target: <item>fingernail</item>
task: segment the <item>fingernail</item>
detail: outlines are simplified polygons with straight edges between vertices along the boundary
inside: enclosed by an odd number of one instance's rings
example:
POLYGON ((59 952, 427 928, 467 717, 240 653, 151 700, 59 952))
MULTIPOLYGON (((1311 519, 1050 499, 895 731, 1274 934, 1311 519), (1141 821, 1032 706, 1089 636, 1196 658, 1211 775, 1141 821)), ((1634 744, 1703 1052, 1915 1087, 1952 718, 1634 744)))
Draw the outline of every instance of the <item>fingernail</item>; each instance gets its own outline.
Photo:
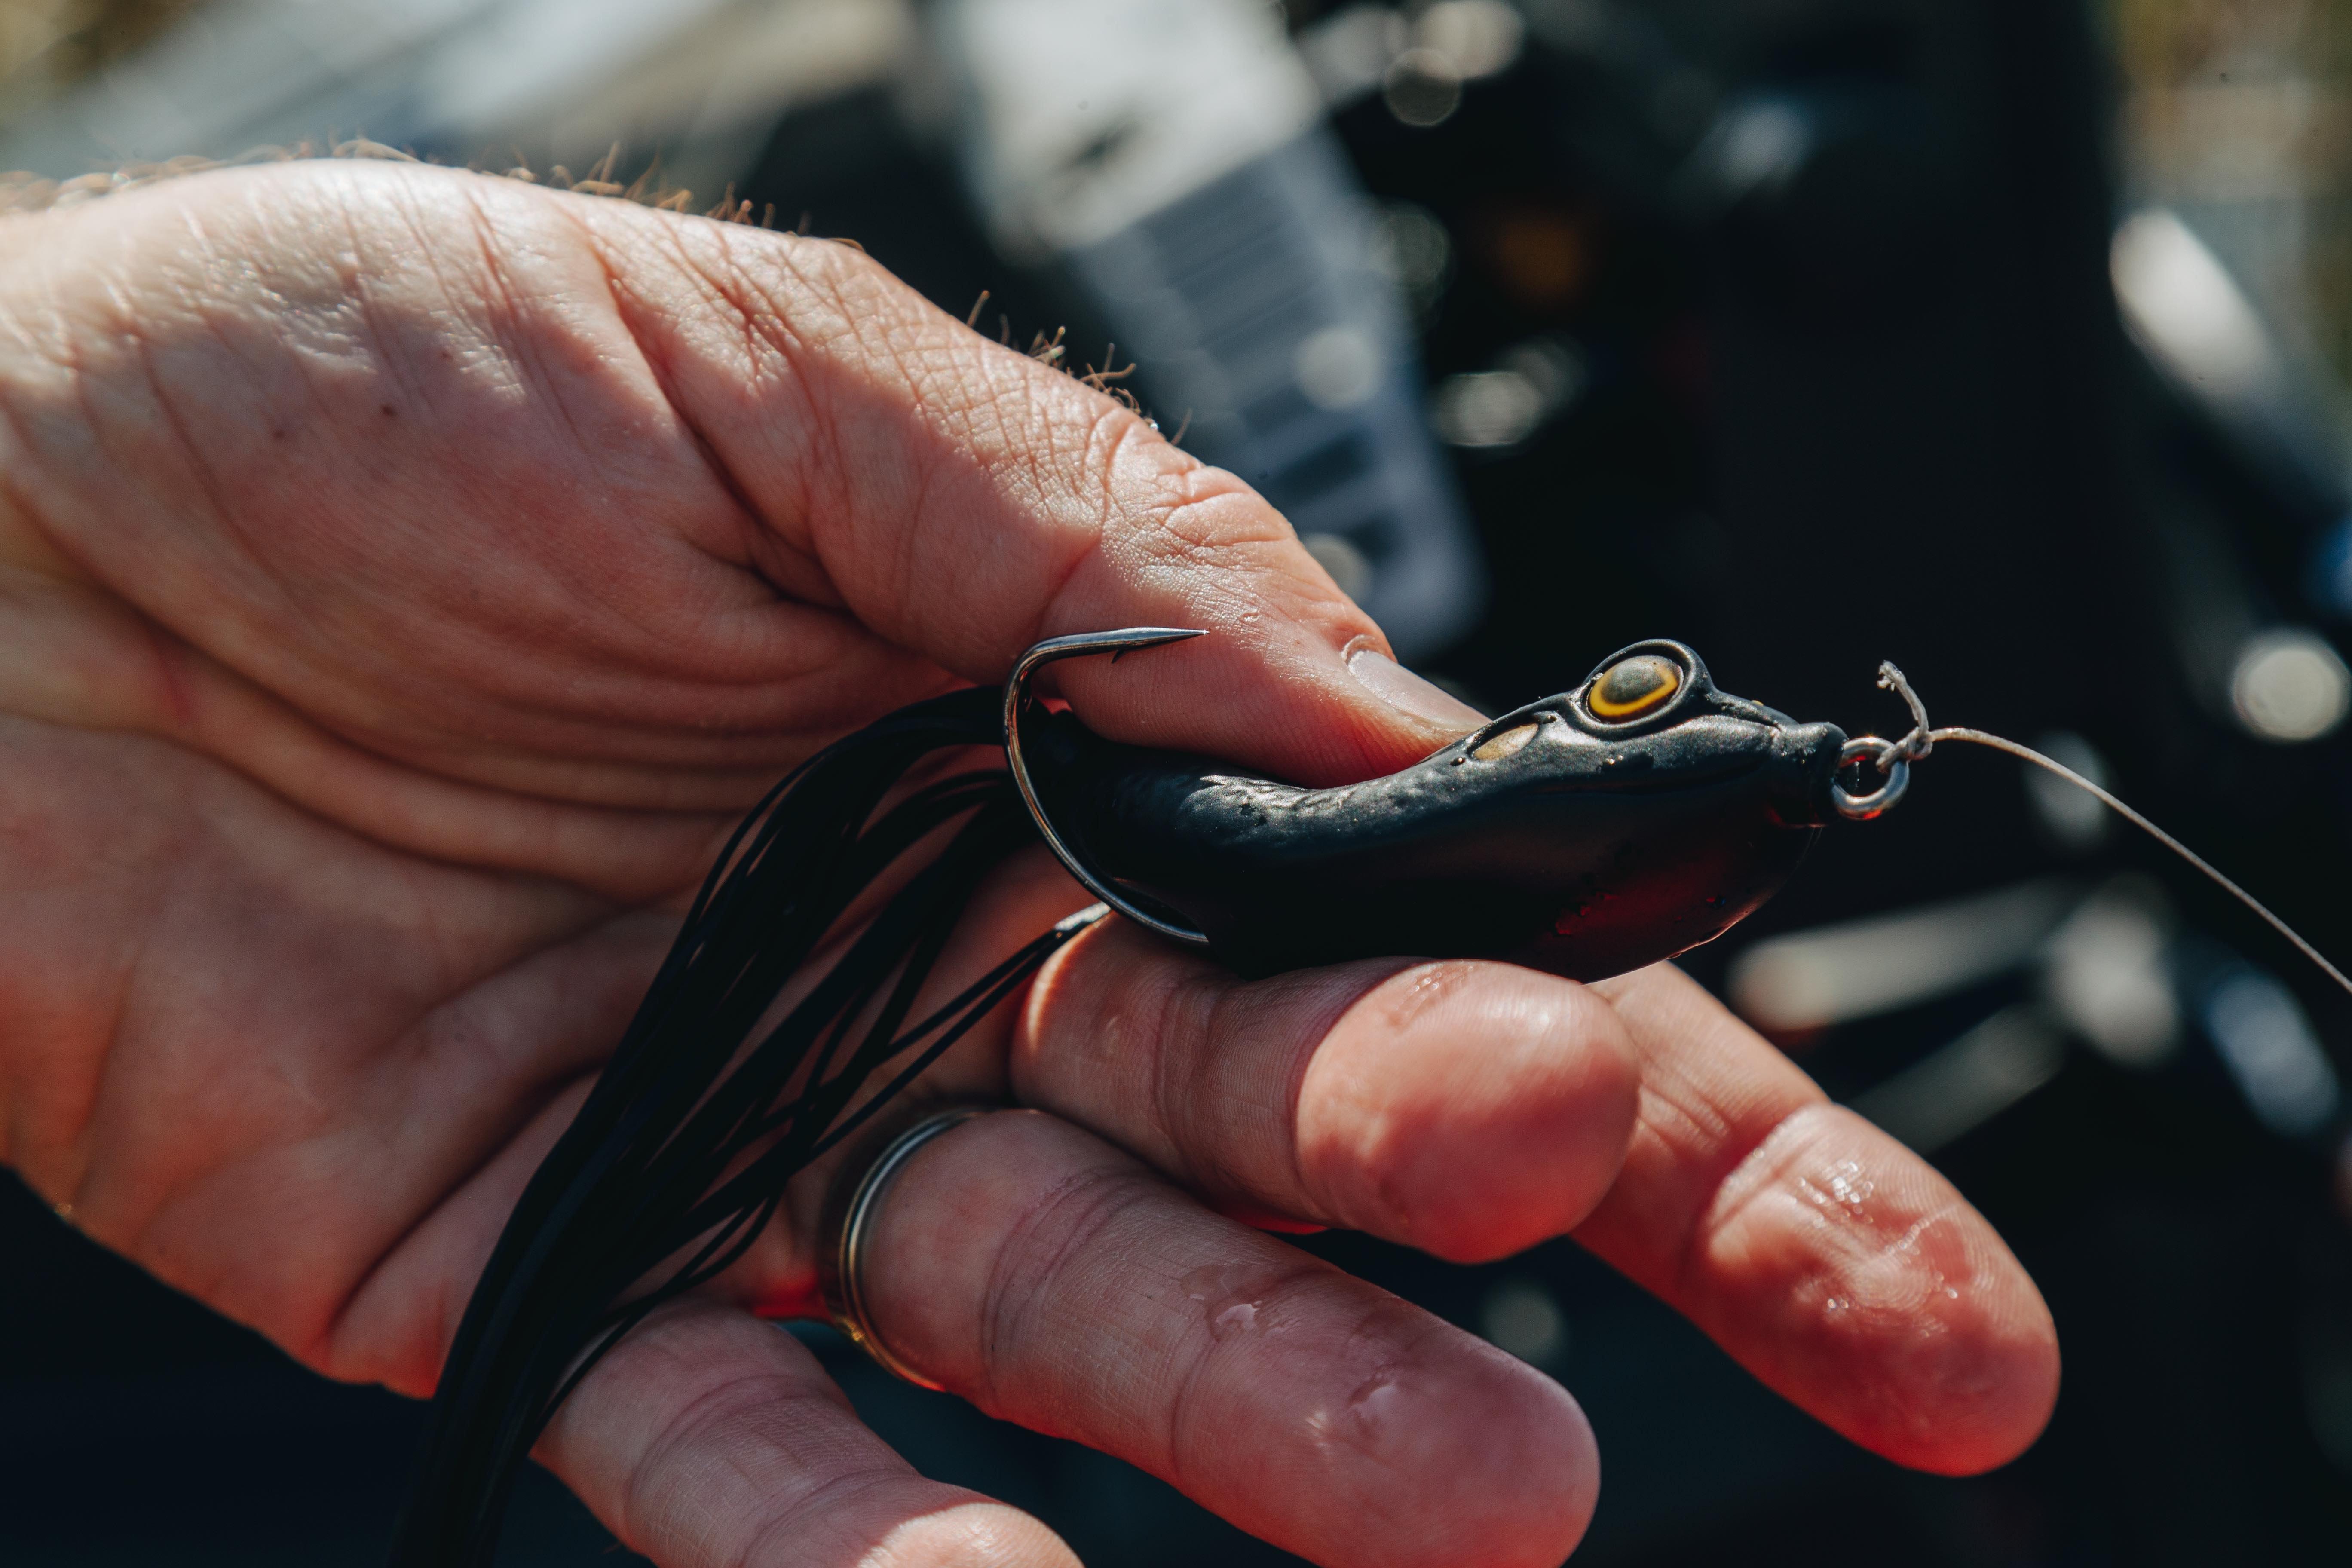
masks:
POLYGON ((1376 649, 1366 647, 1347 657, 1349 671, 1363 685, 1389 705, 1415 719, 1457 731, 1472 729, 1484 722, 1486 716, 1444 691, 1431 681, 1410 671, 1376 649))

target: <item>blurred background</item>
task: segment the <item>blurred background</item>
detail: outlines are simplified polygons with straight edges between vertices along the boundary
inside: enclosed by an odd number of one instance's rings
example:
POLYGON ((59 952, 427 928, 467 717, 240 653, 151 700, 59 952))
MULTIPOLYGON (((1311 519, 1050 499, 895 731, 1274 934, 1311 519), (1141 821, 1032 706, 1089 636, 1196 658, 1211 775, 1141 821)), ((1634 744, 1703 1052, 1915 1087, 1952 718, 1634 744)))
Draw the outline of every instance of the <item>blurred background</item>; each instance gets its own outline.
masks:
MULTIPOLYGON (((1495 710, 1572 685, 1615 647, 1662 634, 1696 644, 1724 686, 1800 715, 1895 733, 1904 715, 1871 681, 1879 658, 1899 661, 1937 715, 2038 743, 2165 822, 2336 955, 2352 954, 2352 678, 2339 651, 2352 626, 2352 7, 2335 0, 0 0, 0 201, 74 202, 165 160, 294 149, 419 156, 614 193, 632 184, 859 242, 946 309, 1019 342, 1060 342, 1073 368, 1136 366, 1123 384, 1189 448, 1264 489, 1411 660, 1495 710)), ((1486 1268, 1452 1268, 1347 1236, 1307 1243, 1552 1372, 1586 1405, 1608 1459, 1585 1563, 1632 1565, 1856 1562, 1944 1565, 2340 1563, 2352 1559, 2352 1163, 2346 1142, 2352 1005, 2237 908, 2095 807, 1993 755, 1947 749, 1888 819, 1830 835, 1790 893, 1689 965, 1838 1095, 1934 1159, 2019 1248, 2058 1314, 2067 1383, 2050 1434, 2007 1470, 1962 1481, 1898 1472, 1768 1394, 1682 1323, 1564 1243, 1486 1268)), ((87 1245, 0 1178, 0 1563, 376 1562, 420 1425, 415 1406, 323 1381, 87 1245)), ((893 1383, 810 1330, 862 1407, 918 1465, 1034 1509, 1098 1563, 1286 1563, 1128 1468, 893 1383)), ((514 1564, 614 1562, 610 1542, 553 1483, 534 1476, 509 1531, 514 1564)))

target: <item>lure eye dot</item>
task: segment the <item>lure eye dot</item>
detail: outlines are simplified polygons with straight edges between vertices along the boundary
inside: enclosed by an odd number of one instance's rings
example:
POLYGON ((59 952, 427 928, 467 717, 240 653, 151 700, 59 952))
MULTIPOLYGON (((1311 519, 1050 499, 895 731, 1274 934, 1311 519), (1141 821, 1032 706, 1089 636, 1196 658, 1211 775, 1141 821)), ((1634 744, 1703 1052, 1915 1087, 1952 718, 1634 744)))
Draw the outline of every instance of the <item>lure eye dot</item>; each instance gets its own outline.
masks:
POLYGON ((1586 700, 1594 717, 1613 722, 1630 720, 1658 708, 1673 697, 1682 685, 1683 672, 1674 660, 1656 655, 1639 655, 1613 664, 1593 681, 1586 700))
POLYGON ((1470 753, 1474 759, 1481 761, 1496 761, 1514 755, 1534 738, 1539 727, 1537 723, 1527 723, 1503 731, 1487 740, 1470 753))

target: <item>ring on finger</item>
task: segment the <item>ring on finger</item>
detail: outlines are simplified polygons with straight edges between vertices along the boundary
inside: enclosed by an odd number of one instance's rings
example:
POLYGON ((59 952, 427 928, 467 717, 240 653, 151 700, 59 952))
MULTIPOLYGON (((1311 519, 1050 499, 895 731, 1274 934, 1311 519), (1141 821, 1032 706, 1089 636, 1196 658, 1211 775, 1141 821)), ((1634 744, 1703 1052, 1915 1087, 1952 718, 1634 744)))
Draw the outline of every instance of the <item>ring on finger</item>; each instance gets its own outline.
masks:
POLYGON ((845 1166, 835 1177, 820 1222, 818 1257, 820 1290, 833 1324, 887 1372, 920 1387, 936 1390, 943 1386, 920 1373, 893 1354, 876 1331, 866 1291, 864 1264, 881 1205, 897 1176, 918 1152, 935 1139, 968 1121, 1003 1108, 993 1104, 967 1104, 946 1108, 919 1119, 880 1145, 860 1173, 845 1166))

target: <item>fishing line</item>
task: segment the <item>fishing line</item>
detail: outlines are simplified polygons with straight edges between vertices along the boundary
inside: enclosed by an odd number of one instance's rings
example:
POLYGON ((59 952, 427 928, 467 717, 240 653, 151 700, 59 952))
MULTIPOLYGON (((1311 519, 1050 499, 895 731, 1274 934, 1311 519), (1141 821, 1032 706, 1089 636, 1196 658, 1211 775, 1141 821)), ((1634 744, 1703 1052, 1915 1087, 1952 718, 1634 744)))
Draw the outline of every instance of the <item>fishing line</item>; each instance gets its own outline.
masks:
POLYGON ((2175 837, 2100 784, 2035 750, 2004 737, 1968 727, 1930 728, 1923 703, 1898 668, 1891 662, 1882 662, 1877 685, 1899 694, 1912 711, 1916 727, 1900 740, 1890 742, 1875 736, 1859 737, 1846 744, 1847 762, 1870 762, 1889 783, 1869 795, 1844 795, 1838 809, 1855 820, 1869 820, 1895 805, 1907 784, 1907 764, 1928 755, 1937 742, 1956 742, 1989 747, 2033 764, 2088 793, 2205 876, 2260 918, 2348 994, 2352 994, 2352 978, 2255 897, 2175 837))

